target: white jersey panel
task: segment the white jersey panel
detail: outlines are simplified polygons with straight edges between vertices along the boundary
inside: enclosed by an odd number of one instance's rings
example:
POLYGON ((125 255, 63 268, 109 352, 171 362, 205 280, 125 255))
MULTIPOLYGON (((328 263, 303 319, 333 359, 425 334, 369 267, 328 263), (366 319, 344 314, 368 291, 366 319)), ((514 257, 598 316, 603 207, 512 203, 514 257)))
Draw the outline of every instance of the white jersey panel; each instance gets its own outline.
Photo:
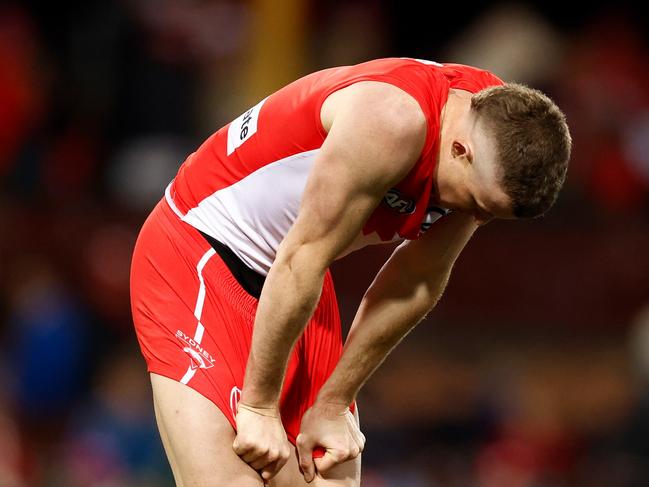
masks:
POLYGON ((296 219, 301 199, 307 178, 319 149, 293 155, 266 165, 230 186, 217 191, 200 202, 197 207, 191 209, 181 218, 191 225, 226 245, 250 268, 263 275, 267 274, 275 258, 277 248, 296 219))

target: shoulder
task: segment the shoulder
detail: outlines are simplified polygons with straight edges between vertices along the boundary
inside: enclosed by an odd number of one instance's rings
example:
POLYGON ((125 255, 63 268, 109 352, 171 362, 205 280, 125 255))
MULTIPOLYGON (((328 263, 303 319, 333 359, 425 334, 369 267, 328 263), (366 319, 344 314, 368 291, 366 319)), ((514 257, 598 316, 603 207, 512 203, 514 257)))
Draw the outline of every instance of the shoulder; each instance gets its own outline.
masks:
POLYGON ((397 138, 416 138, 425 134, 426 126, 426 117, 418 101, 411 95, 399 87, 383 81, 360 81, 333 93, 327 97, 322 106, 321 115, 323 125, 327 131, 338 117, 356 118, 360 124, 370 124, 382 132, 386 132, 397 138))
POLYGON ((367 189, 371 186, 371 191, 390 186, 405 176, 418 160, 426 139, 426 120, 418 104, 406 93, 394 86, 385 83, 372 81, 362 81, 354 84, 335 93, 328 98, 322 110, 323 126, 327 126, 328 133, 319 155, 319 160, 326 160, 326 164, 315 164, 313 171, 318 171, 317 166, 330 173, 337 163, 341 165, 336 171, 341 179, 347 177, 353 172, 356 180, 367 189))

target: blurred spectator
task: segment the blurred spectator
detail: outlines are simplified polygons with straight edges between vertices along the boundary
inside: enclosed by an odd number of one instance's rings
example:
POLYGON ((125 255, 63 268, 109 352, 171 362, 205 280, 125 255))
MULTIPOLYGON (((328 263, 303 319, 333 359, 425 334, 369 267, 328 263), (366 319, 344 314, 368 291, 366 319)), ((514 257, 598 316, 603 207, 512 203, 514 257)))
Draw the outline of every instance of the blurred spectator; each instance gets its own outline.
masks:
POLYGON ((121 223, 115 224, 105 223, 88 231, 84 239, 81 258, 83 273, 80 279, 85 285, 85 297, 92 304, 95 311, 111 329, 129 333, 131 329, 129 299, 129 283, 131 254, 136 238, 136 230, 121 223))
POLYGON ((450 42, 446 54, 447 59, 491 70, 507 81, 523 82, 538 86, 556 77, 566 44, 561 36, 530 4, 513 2, 499 4, 489 8, 471 25, 450 42))
POLYGON ((27 420, 41 427, 54 424, 57 418, 62 419, 64 414, 83 390, 88 357, 86 347, 86 317, 76 297, 67 289, 54 267, 43 256, 27 256, 19 262, 14 264, 10 278, 11 286, 11 299, 8 319, 9 327, 9 369, 21 414, 25 415, 27 420))
POLYGON ((4 487, 23 487, 27 485, 25 481, 23 446, 22 440, 17 423, 17 419, 13 411, 13 406, 4 391, 8 388, 3 376, 2 368, 0 365, 0 484, 4 487))
POLYGON ((11 165, 15 163, 21 145, 29 135, 43 115, 44 107, 44 94, 41 90, 42 76, 37 69, 39 54, 34 24, 25 9, 17 5, 2 4, 0 8, 0 177, 4 176, 11 165))
POLYGON ((57 484, 76 487, 94 485, 124 487, 154 487, 173 484, 170 470, 167 465, 153 415, 150 386, 146 372, 135 348, 130 346, 106 356, 95 382, 91 399, 80 404, 69 425, 64 444, 59 453, 63 467, 57 484))
POLYGON ((617 216, 647 211, 649 200, 649 154, 643 150, 649 140, 649 133, 646 122, 649 115, 649 64, 638 61, 647 58, 649 52, 641 36, 630 21, 612 11, 596 20, 582 33, 577 36, 567 55, 556 87, 572 128, 575 149, 571 163, 572 184, 581 184, 598 209, 617 216))
POLYGON ((374 58, 385 57, 388 49, 388 40, 385 34, 385 14, 377 3, 369 1, 358 1, 356 2, 339 2, 338 8, 332 9, 328 4, 320 6, 314 5, 312 15, 318 19, 313 25, 313 45, 310 53, 314 59, 316 64, 314 68, 322 69, 336 65, 353 64, 363 62, 374 58))
POLYGON ((141 137, 130 141, 117 150, 111 163, 108 175, 109 190, 115 202, 125 209, 132 211, 143 212, 149 210, 160 200, 162 192, 175 175, 179 166, 191 151, 191 145, 186 141, 173 136, 159 134, 154 136, 141 137))

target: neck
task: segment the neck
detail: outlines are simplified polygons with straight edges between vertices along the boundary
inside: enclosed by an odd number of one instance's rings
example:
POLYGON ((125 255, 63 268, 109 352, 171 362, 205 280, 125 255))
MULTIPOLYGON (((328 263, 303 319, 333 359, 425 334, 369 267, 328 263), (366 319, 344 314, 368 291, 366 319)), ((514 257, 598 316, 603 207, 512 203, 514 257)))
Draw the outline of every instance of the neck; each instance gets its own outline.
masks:
POLYGON ((464 90, 451 89, 440 116, 440 137, 438 161, 434 188, 436 203, 442 206, 455 206, 459 197, 458 193, 460 189, 457 171, 453 171, 451 157, 453 140, 466 139, 469 112, 470 108, 471 93, 464 90))
POLYGON ((446 103, 441 111, 440 120, 440 156, 445 153, 450 154, 451 145, 454 139, 466 139, 468 131, 469 116, 472 93, 464 90, 460 90, 450 89, 446 103))

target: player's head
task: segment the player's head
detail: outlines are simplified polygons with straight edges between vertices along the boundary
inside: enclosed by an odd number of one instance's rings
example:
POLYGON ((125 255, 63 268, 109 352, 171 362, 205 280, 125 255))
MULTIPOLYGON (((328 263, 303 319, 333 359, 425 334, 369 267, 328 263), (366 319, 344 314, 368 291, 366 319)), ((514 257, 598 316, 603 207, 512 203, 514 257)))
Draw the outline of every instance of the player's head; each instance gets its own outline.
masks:
POLYGON ((519 84, 512 83, 488 88, 472 96, 464 132, 465 136, 452 140, 449 157, 464 165, 462 184, 466 199, 459 209, 466 205, 474 205, 474 212, 479 220, 487 220, 491 217, 533 218, 542 215, 553 205, 564 182, 571 150, 571 139, 564 114, 550 99, 539 91, 519 84))
POLYGON ((571 139, 564 114, 550 99, 539 91, 519 84, 513 83, 486 89, 474 95, 471 100, 471 110, 475 116, 475 131, 484 133, 492 142, 500 172, 499 178, 504 192, 510 197, 513 216, 521 218, 528 218, 542 215, 553 205, 564 182, 571 150, 571 139))

